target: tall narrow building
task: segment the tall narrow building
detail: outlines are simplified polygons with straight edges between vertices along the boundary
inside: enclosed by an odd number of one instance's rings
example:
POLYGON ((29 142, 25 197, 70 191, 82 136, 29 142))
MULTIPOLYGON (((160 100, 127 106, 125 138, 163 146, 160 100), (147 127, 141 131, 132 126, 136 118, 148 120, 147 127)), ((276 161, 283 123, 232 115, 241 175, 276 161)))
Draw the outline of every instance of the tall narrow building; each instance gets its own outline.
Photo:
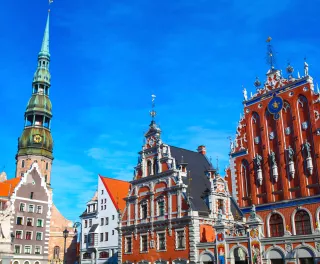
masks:
POLYGON ((52 114, 52 107, 50 99, 49 100, 50 82, 51 78, 49 70, 50 61, 49 44, 49 23, 50 11, 48 15, 43 39, 41 49, 38 56, 38 63, 36 71, 33 78, 32 87, 32 94, 27 106, 25 113, 25 120, 24 129, 21 136, 18 140, 18 152, 16 156, 16 177, 22 176, 30 167, 33 162, 37 162, 41 173, 45 178, 47 185, 50 185, 51 168, 53 157, 53 141, 50 129, 52 114))

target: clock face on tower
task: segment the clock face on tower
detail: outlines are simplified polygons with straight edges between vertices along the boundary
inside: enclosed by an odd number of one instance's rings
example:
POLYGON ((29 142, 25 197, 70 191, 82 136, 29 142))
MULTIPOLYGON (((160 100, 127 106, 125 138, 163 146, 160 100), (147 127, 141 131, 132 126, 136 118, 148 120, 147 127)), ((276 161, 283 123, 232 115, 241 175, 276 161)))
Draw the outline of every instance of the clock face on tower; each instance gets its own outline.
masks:
POLYGON ((151 136, 148 140, 148 143, 150 147, 154 146, 155 142, 154 138, 152 137, 151 136))
POLYGON ((34 143, 41 143, 42 141, 42 136, 38 134, 37 134, 33 136, 33 139, 34 143))

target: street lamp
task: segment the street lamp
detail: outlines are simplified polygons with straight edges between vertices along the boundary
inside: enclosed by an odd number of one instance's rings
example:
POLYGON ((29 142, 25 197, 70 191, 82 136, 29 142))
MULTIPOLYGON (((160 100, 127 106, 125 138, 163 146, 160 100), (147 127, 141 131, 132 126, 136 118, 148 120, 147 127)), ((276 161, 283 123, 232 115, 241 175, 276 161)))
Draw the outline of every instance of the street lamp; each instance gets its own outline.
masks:
POLYGON ((66 264, 66 255, 65 257, 66 253, 66 240, 68 236, 69 232, 66 227, 64 231, 63 230, 64 244, 64 264, 66 264))

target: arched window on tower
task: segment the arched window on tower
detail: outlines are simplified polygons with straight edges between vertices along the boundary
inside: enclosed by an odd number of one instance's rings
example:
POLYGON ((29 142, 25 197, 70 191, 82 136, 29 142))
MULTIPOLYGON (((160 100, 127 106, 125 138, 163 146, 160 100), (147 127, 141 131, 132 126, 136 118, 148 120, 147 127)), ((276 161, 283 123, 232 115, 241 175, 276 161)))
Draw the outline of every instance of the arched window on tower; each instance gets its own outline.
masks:
POLYGON ((312 232, 311 227, 311 223, 309 214, 304 210, 300 210, 296 212, 295 216, 295 220, 296 234, 299 235, 304 235, 311 234, 312 232))
POLYGON ((57 259, 61 258, 59 257, 60 253, 60 247, 59 246, 55 246, 54 249, 54 257, 52 258, 57 259))
POLYGON ((152 168, 152 164, 150 160, 148 160, 147 163, 147 174, 148 176, 151 175, 152 168))
POLYGON ((284 229, 283 220, 280 214, 275 213, 271 215, 269 223, 270 225, 270 236, 273 237, 280 237, 284 235, 284 229))
POLYGON ((250 195, 250 178, 249 164, 247 160, 243 160, 241 166, 241 181, 243 193, 243 197, 249 197, 250 195))

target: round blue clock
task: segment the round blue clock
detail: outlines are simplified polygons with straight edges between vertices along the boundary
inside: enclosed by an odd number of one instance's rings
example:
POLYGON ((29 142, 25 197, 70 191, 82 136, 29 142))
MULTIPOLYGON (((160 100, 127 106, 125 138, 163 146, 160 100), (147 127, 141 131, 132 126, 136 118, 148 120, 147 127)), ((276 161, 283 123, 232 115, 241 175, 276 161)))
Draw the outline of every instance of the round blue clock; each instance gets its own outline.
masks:
POLYGON ((279 119, 280 115, 280 111, 282 110, 283 106, 283 99, 275 94, 274 94, 272 98, 269 102, 268 105, 268 109, 269 113, 273 115, 275 120, 279 119))

